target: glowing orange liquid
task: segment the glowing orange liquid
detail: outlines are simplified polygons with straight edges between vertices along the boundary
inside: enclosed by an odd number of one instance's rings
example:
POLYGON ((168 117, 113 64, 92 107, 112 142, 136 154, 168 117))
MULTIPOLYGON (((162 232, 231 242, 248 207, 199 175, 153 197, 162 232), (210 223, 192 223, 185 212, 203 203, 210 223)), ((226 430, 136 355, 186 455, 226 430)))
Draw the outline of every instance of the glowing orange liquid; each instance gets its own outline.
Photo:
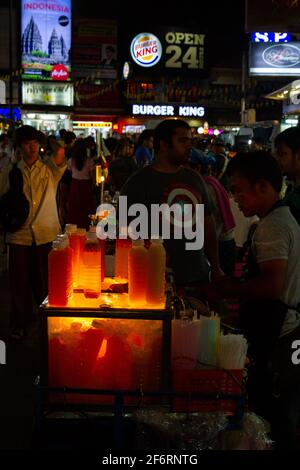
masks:
POLYGON ((73 250, 68 247, 62 250, 60 249, 55 249, 50 252, 48 258, 48 301, 50 306, 66 306, 72 294, 73 281, 72 274, 72 258, 73 250))
POLYGON ((84 294, 86 298, 98 298, 101 292, 101 268, 100 247, 98 243, 86 243, 84 248, 83 255, 83 278, 84 294))
POLYGON ((132 244, 131 240, 121 239, 117 239, 116 242, 116 247, 115 270, 115 277, 126 279, 128 279, 128 257, 129 251, 132 246, 132 244))
POLYGON ((83 254, 85 242, 85 235, 79 235, 79 255, 78 270, 77 287, 82 288, 83 288, 84 282, 83 263, 83 254))
POLYGON ((165 250, 162 244, 158 244, 152 243, 148 251, 148 257, 149 255, 148 263, 149 277, 148 279, 146 297, 147 303, 154 304, 160 304, 164 303, 165 299, 165 279, 166 259, 166 255, 165 250))
POLYGON ((98 240, 98 241, 100 245, 100 260, 101 266, 101 282, 105 281, 104 280, 105 268, 105 240, 99 239, 98 240))
POLYGON ((129 282, 128 286, 129 300, 134 303, 139 304, 145 303, 146 297, 146 289, 148 273, 147 265, 148 259, 148 252, 144 246, 134 246, 129 250, 128 263, 128 276, 129 282))
POLYGON ((69 237, 69 241, 70 245, 73 250, 73 281, 74 287, 77 287, 79 281, 80 269, 80 249, 81 239, 84 237, 81 237, 75 233, 76 234, 70 234, 69 237))

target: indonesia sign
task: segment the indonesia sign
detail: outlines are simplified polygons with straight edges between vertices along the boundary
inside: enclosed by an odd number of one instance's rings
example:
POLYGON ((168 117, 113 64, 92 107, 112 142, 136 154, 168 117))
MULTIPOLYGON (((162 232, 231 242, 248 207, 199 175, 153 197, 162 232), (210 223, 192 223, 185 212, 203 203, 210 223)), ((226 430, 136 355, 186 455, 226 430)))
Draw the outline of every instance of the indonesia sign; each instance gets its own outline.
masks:
POLYGON ((21 44, 22 66, 23 69, 22 78, 27 79, 62 81, 70 80, 70 59, 71 37, 71 0, 21 0, 22 27, 21 36, 21 44))

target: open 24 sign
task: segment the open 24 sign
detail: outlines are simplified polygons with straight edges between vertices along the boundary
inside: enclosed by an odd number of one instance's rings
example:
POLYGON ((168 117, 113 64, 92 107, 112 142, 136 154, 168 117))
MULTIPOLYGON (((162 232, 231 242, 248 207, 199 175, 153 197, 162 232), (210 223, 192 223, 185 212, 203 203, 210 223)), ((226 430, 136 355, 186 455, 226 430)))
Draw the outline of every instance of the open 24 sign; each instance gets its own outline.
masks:
POLYGON ((165 40, 166 44, 165 51, 166 56, 165 67, 176 69, 189 69, 198 70, 204 68, 204 45, 205 35, 201 34, 178 32, 167 32, 165 35, 165 40))

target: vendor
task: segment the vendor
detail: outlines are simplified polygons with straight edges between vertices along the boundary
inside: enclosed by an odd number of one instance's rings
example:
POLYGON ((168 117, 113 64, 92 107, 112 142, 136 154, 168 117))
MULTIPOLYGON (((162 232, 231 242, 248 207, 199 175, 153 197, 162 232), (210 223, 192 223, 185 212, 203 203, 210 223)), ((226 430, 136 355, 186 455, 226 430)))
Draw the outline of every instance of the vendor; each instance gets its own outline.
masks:
POLYGON ((204 247, 190 250, 186 248, 187 239, 176 239, 174 233, 176 222, 176 216, 170 217, 171 231, 170 239, 164 241, 170 266, 173 270, 176 284, 183 286, 188 289, 193 289, 198 283, 207 281, 211 270, 212 278, 217 278, 223 274, 219 266, 218 247, 215 226, 212 214, 212 205, 208 195, 206 186, 201 176, 192 170, 183 166, 189 159, 192 146, 192 134, 189 126, 185 121, 174 119, 162 121, 154 130, 154 141, 155 161, 153 165, 143 167, 130 178, 122 188, 121 194, 127 196, 128 207, 136 203, 144 204, 148 210, 148 214, 151 214, 151 208, 154 204, 159 205, 164 203, 170 206, 177 203, 184 212, 188 205, 194 209, 196 204, 204 204, 204 247))
MULTIPOLYGON (((58 184, 66 168, 64 147, 57 145, 51 155, 42 161, 39 156, 40 144, 40 133, 31 126, 25 125, 18 128, 15 133, 15 142, 16 148, 21 158, 18 165, 23 181, 23 192, 29 203, 29 215, 24 224, 15 231, 6 233, 9 246, 10 313, 11 332, 10 339, 15 340, 22 340, 27 335, 33 332, 37 324, 37 314, 36 309, 47 296, 48 274, 47 260, 51 247, 51 243, 55 238, 60 230, 56 201, 56 193, 58 184)), ((6 171, 0 174, 0 187, 3 194, 9 189, 10 181, 9 175, 12 168, 12 163, 5 167, 6 171)))
POLYGON ((260 218, 252 239, 252 243, 248 261, 248 279, 244 282, 229 278, 224 278, 212 284, 199 287, 199 291, 206 299, 215 301, 221 298, 236 297, 241 298, 240 311, 240 325, 249 342, 250 353, 255 365, 249 370, 248 386, 249 407, 258 414, 268 419, 272 428, 272 436, 279 449, 297 449, 296 431, 300 412, 300 367, 293 366, 291 358, 293 353, 292 344, 295 339, 300 339, 300 315, 297 309, 300 302, 300 229, 289 209, 279 198, 282 182, 282 177, 277 161, 264 150, 239 154, 228 163, 228 171, 232 193, 244 215, 248 217, 256 215, 260 218))

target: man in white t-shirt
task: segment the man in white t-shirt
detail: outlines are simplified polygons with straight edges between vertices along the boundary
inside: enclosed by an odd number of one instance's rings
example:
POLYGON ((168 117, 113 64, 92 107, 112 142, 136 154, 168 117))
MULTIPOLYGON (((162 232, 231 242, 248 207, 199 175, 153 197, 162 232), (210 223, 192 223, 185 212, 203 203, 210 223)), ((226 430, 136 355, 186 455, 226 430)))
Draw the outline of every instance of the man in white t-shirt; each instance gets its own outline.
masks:
MULTIPOLYGON (((57 186, 66 168, 64 147, 58 146, 54 155, 43 161, 39 159, 39 133, 35 128, 25 125, 17 129, 15 141, 17 148, 21 153, 22 157, 18 163, 18 168, 22 171, 23 183, 23 192, 29 202, 29 215, 24 224, 15 232, 6 234, 6 239, 9 245, 9 272, 11 303, 11 315, 10 322, 12 339, 22 339, 25 335, 30 324, 34 323, 35 319, 34 311, 45 298, 47 294, 47 261, 52 242, 60 231, 60 227, 57 213, 56 196, 57 186)), ((9 189, 9 182, 8 175, 13 165, 8 164, 5 172, 0 174, 0 181, 1 195, 9 189)))
POLYGON ((273 436, 279 449, 297 449, 297 421, 300 416, 300 365, 293 367, 292 360, 292 344, 295 339, 300 339, 300 317, 298 309, 300 302, 300 228, 288 207, 284 206, 279 196, 282 184, 282 177, 277 161, 266 152, 262 151, 237 154, 230 162, 227 169, 230 179, 230 189, 240 209, 246 217, 258 216, 260 220, 254 233, 248 264, 248 278, 243 282, 228 278, 201 289, 206 298, 216 301, 216 296, 225 297, 235 296, 241 298, 240 318, 242 330, 249 342, 249 350, 255 365, 249 369, 248 391, 249 397, 249 408, 270 420, 273 436), (281 352, 279 375, 275 373, 271 358, 281 352), (287 370, 293 370, 287 382, 283 383, 282 378, 287 370))

